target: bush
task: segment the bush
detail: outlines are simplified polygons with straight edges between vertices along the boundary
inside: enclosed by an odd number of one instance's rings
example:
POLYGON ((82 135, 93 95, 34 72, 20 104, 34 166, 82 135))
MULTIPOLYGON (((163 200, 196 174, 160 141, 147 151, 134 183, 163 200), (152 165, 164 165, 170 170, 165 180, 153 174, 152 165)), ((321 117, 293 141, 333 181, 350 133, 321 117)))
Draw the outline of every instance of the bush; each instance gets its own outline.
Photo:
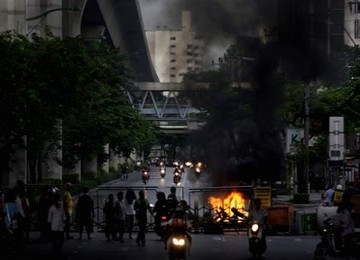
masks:
POLYGON ((293 195, 294 203, 297 204, 305 204, 309 203, 309 194, 307 193, 296 193, 293 195))

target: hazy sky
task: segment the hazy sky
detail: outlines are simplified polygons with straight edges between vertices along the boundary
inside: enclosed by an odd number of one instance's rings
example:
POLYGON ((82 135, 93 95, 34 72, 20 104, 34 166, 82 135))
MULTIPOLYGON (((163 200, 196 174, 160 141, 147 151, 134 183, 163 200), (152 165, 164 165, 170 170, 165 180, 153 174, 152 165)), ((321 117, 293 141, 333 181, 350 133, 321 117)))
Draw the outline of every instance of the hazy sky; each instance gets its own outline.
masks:
POLYGON ((258 36, 261 27, 273 27, 276 21, 276 0, 268 1, 270 0, 139 0, 145 29, 148 30, 155 30, 158 26, 162 27, 166 26, 170 28, 177 29, 181 28, 181 10, 192 10, 192 25, 198 36, 205 37, 207 45, 207 51, 210 55, 215 57, 215 59, 222 56, 226 48, 236 36, 241 34, 246 35, 258 36))

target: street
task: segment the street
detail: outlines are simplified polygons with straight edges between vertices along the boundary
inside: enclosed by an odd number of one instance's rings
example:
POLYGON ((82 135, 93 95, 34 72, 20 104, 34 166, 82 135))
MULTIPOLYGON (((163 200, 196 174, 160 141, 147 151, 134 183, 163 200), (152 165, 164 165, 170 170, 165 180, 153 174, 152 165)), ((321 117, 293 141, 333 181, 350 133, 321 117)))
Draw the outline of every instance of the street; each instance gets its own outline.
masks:
MULTIPOLYGON (((62 259, 108 259, 127 259, 138 260, 155 259, 167 259, 167 254, 163 244, 153 232, 147 233, 146 240, 146 247, 138 247, 134 240, 130 240, 126 239, 124 244, 117 241, 110 242, 106 242, 104 233, 100 232, 95 232, 91 240, 77 240, 76 234, 74 240, 66 240, 64 245, 62 259)), ((199 260, 202 259, 220 259, 224 260, 241 259, 251 259, 251 255, 249 251, 245 232, 238 233, 234 232, 221 235, 192 234, 193 242, 189 259, 199 260)), ((268 236, 267 241, 268 249, 265 255, 266 259, 290 259, 309 259, 313 258, 314 249, 320 238, 316 236, 268 236)), ((23 259, 43 259, 48 258, 51 254, 51 243, 41 244, 34 242, 29 244, 23 259)))
MULTIPOLYGON (((66 240, 64 245, 62 259, 151 259, 167 259, 167 253, 163 244, 154 232, 148 232, 146 238, 146 247, 138 247, 134 240, 129 240, 125 233, 126 240, 123 244, 118 241, 106 242, 105 236, 100 227, 96 227, 91 240, 84 239, 79 242, 76 232, 73 235, 75 239, 71 240, 66 240)), ((189 259, 221 259, 225 260, 238 259, 250 259, 251 255, 248 250, 248 243, 245 231, 236 232, 234 231, 228 231, 223 234, 203 234, 205 233, 192 234, 193 242, 189 259)), ((142 183, 140 172, 132 172, 126 180, 122 179, 115 180, 100 186, 96 189, 92 190, 91 194, 95 202, 98 206, 96 211, 97 215, 97 222, 101 223, 103 215, 102 210, 103 201, 109 193, 115 194, 120 190, 126 191, 129 187, 137 191, 146 188, 146 196, 153 205, 156 200, 156 191, 163 191, 168 194, 171 186, 174 186, 172 177, 174 168, 168 168, 166 177, 162 180, 157 167, 152 167, 150 172, 151 176, 149 181, 146 185, 142 183)), ((312 258, 316 244, 320 241, 320 237, 316 236, 268 236, 267 241, 268 249, 266 253, 266 259, 307 259, 312 258)), ((183 174, 182 181, 177 187, 177 196, 182 199, 189 199, 189 189, 205 187, 209 187, 211 184, 206 172, 201 175, 199 180, 195 178, 191 171, 188 168, 183 174)), ((31 236, 32 242, 29 243, 24 252, 23 259, 38 259, 48 258, 51 254, 51 244, 37 242, 38 235, 37 232, 32 232, 31 236)))

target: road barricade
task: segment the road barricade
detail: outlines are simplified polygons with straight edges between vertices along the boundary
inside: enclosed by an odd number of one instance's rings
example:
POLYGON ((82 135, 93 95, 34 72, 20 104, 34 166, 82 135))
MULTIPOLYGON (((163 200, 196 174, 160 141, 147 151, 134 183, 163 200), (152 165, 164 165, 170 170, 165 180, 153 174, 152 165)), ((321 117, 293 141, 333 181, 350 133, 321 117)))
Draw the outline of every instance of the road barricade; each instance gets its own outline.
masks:
POLYGON ((292 233, 293 228, 294 216, 294 207, 291 205, 287 206, 281 206, 271 207, 267 209, 268 213, 268 222, 270 226, 271 230, 271 232, 279 233, 288 233, 288 234, 292 233))

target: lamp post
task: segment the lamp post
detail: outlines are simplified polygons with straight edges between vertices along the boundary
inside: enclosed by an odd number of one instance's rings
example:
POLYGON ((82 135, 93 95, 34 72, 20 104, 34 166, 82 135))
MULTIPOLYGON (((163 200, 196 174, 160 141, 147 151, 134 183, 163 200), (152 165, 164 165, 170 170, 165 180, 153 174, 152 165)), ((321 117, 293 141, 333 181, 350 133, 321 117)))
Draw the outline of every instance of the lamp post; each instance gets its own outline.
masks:
MULTIPOLYGON (((28 37, 39 25, 47 16, 49 14, 54 12, 63 11, 72 11, 79 12, 82 10, 78 7, 66 7, 62 8, 56 8, 48 10, 38 15, 31 17, 26 17, 25 20, 25 36, 28 37), (33 21, 35 20, 40 20, 30 29, 32 30, 28 31, 28 23, 29 21, 33 21)), ((26 10, 26 16, 27 14, 28 10, 27 12, 26 10)))

